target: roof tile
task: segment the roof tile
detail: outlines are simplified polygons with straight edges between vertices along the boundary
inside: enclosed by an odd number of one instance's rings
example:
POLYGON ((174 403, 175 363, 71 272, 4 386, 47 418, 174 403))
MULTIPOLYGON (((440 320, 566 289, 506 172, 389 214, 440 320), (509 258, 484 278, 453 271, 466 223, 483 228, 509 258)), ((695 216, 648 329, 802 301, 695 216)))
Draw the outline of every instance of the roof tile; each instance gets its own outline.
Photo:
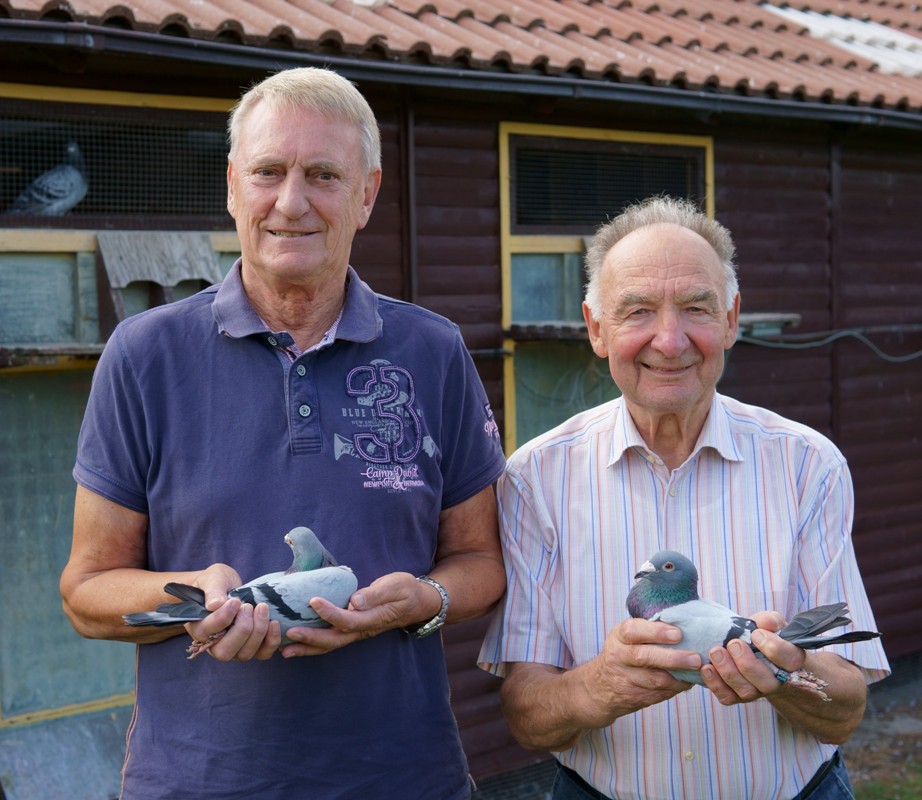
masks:
POLYGON ((29 20, 62 13, 81 23, 105 25, 119 18, 135 29, 158 33, 178 25, 180 34, 197 38, 235 37, 247 46, 259 47, 274 39, 287 39, 295 49, 312 50, 334 43, 352 58, 379 57, 382 50, 392 59, 460 67, 464 69, 577 75, 588 80, 646 83, 775 98, 788 97, 816 102, 867 105, 922 112, 922 7, 897 0, 774 0, 776 7, 815 14, 778 14, 763 0, 518 0, 507 5, 490 0, 383 0, 370 6, 345 0, 262 0, 258 3, 215 0, 0 0, 0 14, 29 20), (862 46, 823 38, 840 17, 886 25, 902 43, 895 56, 889 38, 872 31, 862 46), (919 39, 920 47, 909 46, 907 36, 919 39))

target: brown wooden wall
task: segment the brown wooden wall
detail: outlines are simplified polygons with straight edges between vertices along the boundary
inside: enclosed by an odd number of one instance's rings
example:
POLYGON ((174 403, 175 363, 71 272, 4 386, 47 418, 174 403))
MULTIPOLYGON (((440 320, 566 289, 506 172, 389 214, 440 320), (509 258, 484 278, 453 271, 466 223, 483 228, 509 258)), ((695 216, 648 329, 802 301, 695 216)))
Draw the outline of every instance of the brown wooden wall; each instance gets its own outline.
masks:
MULTIPOLYGON (((796 311, 804 316, 799 331, 843 331, 899 325, 919 326, 915 332, 867 334, 889 356, 922 350, 922 254, 917 225, 922 213, 922 158, 909 140, 884 134, 857 136, 820 130, 788 133, 772 131, 770 136, 717 137, 717 217, 732 230, 738 247, 743 310, 796 311)), ((919 651, 922 641, 914 632, 922 621, 922 455, 918 430, 922 420, 922 359, 892 364, 852 337, 806 351, 772 350, 737 344, 720 390, 747 401, 762 404, 821 430, 835 441, 849 461, 856 492, 855 550, 890 658, 919 651)))
MULTIPOLYGON (((855 546, 888 653, 895 655, 920 651, 922 640, 922 512, 922 359, 888 364, 863 344, 848 338, 835 347, 833 364, 835 436, 850 462, 856 488, 855 546)), ((834 181, 835 206, 833 315, 835 327, 916 325, 916 333, 873 334, 872 340, 891 356, 922 350, 922 234, 922 154, 919 147, 895 147, 870 137, 843 140, 835 152, 834 181)))

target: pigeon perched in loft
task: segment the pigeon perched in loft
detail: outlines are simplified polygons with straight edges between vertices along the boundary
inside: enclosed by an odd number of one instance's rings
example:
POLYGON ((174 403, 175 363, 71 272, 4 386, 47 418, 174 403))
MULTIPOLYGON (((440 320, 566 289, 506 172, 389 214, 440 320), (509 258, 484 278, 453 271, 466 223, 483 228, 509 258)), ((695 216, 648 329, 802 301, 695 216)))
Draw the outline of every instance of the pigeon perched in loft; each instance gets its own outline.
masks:
MULTIPOLYGON (((292 643, 285 635, 291 627, 329 627, 329 623, 320 618, 308 604, 313 597, 321 597, 344 609, 357 587, 357 580, 349 567, 339 565, 308 527, 296 527, 283 538, 293 551, 293 562, 287 570, 262 575, 229 592, 229 596, 254 606, 261 602, 269 605, 270 619, 279 621, 283 635, 282 644, 292 643)), ((155 612, 140 612, 123 615, 126 625, 164 627, 181 625, 203 619, 210 613, 205 607, 205 596, 201 589, 184 584, 171 582, 163 587, 167 593, 179 598, 183 602, 159 604, 155 612)), ((220 634, 205 642, 194 642, 187 651, 190 659, 195 658, 214 644, 220 634)))
POLYGON ((87 193, 88 187, 83 156, 76 142, 71 140, 66 147, 66 155, 63 163, 40 175, 21 193, 7 210, 7 214, 22 215, 61 216, 81 202, 87 193))
MULTIPOLYGON (((674 551, 660 551, 642 565, 627 599, 627 608, 632 617, 664 622, 678 627, 683 633, 683 640, 675 645, 662 645, 696 651, 705 663, 709 663, 708 651, 717 646, 725 646, 735 637, 748 644, 758 657, 770 666, 780 681, 813 691, 828 699, 822 690, 828 685, 808 671, 800 670, 790 673, 769 661, 751 642, 750 635, 757 627, 756 623, 715 602, 699 598, 697 588, 698 576, 696 567, 686 556, 674 551)), ((870 640, 880 636, 878 632, 856 631, 830 636, 819 635, 831 629, 850 623, 845 602, 820 606, 797 614, 777 635, 803 649, 818 649, 829 645, 870 640)), ((673 676, 684 681, 704 685, 699 670, 669 670, 673 676)))

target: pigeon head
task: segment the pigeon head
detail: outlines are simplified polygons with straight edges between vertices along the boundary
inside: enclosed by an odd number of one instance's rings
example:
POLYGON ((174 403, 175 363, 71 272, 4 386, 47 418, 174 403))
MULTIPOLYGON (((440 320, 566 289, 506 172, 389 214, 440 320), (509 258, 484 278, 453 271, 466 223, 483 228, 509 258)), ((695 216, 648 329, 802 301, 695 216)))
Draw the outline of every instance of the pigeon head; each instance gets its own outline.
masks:
POLYGON ((289 574, 313 570, 331 566, 338 566, 338 563, 332 555, 320 542, 311 529, 302 526, 292 529, 284 538, 285 543, 293 550, 293 561, 291 567, 285 572, 289 574))
POLYGON ((67 144, 65 150, 65 164, 69 165, 78 170, 81 174, 85 174, 85 161, 78 145, 76 141, 70 140, 67 144))
POLYGON ((685 556, 675 551, 664 550, 657 553, 648 561, 641 565, 640 569, 634 577, 636 581, 627 598, 627 608, 632 617, 650 618, 664 609, 676 605, 698 599, 697 587, 698 575, 695 565, 685 556))

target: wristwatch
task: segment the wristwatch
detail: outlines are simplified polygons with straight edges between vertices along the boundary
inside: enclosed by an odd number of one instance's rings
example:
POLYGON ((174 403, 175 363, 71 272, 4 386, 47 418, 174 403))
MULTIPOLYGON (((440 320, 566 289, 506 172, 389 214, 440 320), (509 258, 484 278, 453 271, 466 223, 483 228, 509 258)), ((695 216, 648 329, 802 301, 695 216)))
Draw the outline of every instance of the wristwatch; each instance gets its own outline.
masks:
POLYGON ((445 623, 449 606, 449 596, 445 588, 438 582, 426 575, 416 577, 417 581, 429 584, 437 590, 441 597, 441 606, 438 613, 429 621, 420 625, 412 625, 404 628, 404 631, 418 638, 423 638, 441 629, 445 623))

